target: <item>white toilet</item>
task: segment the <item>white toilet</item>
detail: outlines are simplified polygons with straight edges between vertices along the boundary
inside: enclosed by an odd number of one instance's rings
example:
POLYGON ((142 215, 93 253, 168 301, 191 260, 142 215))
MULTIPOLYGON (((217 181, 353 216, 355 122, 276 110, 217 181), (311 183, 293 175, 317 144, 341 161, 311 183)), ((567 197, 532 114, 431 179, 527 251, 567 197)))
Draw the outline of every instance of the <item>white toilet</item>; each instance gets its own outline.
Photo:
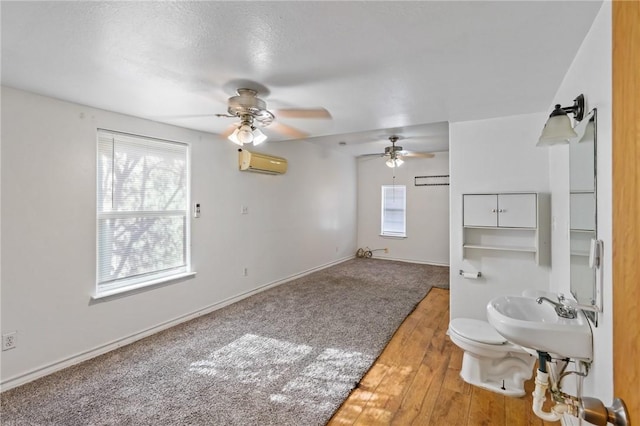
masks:
POLYGON ((469 318, 456 318, 449 323, 449 336, 452 342, 464 350, 462 365, 460 375, 467 383, 509 396, 517 397, 525 395, 524 382, 532 377, 536 357, 521 347, 509 342, 494 329, 488 322, 469 318))

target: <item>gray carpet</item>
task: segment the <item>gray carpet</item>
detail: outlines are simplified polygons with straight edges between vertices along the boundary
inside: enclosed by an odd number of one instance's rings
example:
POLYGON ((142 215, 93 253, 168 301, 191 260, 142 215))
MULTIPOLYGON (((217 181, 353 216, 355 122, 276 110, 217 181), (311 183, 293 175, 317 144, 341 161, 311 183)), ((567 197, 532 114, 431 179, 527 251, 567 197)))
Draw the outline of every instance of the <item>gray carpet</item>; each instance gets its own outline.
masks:
POLYGON ((324 425, 375 360, 400 324, 432 287, 448 287, 449 268, 374 259, 353 259, 261 293, 219 310, 67 369, 1 394, 1 422, 3 426, 20 425, 324 425))

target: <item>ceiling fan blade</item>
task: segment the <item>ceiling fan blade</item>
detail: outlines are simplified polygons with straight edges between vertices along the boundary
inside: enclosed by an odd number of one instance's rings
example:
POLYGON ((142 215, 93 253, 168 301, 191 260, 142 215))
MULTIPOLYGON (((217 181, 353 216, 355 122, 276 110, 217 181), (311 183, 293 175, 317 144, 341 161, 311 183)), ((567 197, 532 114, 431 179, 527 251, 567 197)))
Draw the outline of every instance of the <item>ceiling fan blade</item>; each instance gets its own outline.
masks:
POLYGON ((164 119, 171 120, 182 120, 202 118, 210 118, 214 116, 214 114, 188 114, 186 115, 157 115, 147 117, 153 120, 160 120, 164 119))
POLYGON ((385 155, 365 154, 366 155, 361 155, 356 157, 359 161, 366 162, 376 162, 380 161, 385 158, 385 155))
POLYGON ((300 108, 291 108, 289 109, 281 109, 275 110, 275 115, 279 117, 286 118, 292 118, 315 119, 331 119, 332 117, 329 111, 324 108, 312 108, 308 109, 300 108))
POLYGON ((221 137, 226 138, 232 134, 235 130, 238 127, 234 124, 232 124, 220 134, 221 137))
POLYGON ((377 153, 373 154, 365 154, 357 156, 360 158, 367 157, 383 157, 387 155, 388 154, 380 153, 377 153))
POLYGON ((286 136, 288 136, 294 139, 300 139, 305 138, 309 136, 309 134, 297 129, 287 125, 285 125, 279 122, 273 122, 267 127, 286 136))
POLYGON ((406 152, 408 153, 404 153, 400 154, 404 157, 424 158, 431 158, 435 157, 435 154, 431 153, 421 152, 406 152))

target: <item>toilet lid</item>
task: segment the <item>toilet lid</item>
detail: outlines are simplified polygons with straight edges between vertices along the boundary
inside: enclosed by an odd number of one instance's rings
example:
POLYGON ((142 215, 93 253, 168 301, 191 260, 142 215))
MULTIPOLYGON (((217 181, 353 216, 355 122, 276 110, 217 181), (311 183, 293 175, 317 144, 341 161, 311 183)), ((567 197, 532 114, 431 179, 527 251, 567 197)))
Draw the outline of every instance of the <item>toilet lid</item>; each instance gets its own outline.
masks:
POLYGON ((471 340, 483 343, 497 345, 506 343, 508 341, 494 329, 488 322, 474 319, 464 318, 456 318, 450 322, 449 326, 452 331, 461 336, 471 340))

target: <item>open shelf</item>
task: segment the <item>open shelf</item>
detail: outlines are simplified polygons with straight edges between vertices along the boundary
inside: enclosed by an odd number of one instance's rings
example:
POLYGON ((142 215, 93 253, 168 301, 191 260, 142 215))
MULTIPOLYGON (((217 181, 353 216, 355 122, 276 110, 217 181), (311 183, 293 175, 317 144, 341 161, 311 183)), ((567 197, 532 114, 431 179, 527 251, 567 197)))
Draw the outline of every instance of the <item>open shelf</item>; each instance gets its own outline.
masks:
POLYGON ((503 246, 495 245, 480 245, 466 244, 462 246, 466 249, 478 249, 491 250, 506 251, 510 251, 529 252, 534 253, 538 250, 533 246, 513 246, 501 245, 503 246))

